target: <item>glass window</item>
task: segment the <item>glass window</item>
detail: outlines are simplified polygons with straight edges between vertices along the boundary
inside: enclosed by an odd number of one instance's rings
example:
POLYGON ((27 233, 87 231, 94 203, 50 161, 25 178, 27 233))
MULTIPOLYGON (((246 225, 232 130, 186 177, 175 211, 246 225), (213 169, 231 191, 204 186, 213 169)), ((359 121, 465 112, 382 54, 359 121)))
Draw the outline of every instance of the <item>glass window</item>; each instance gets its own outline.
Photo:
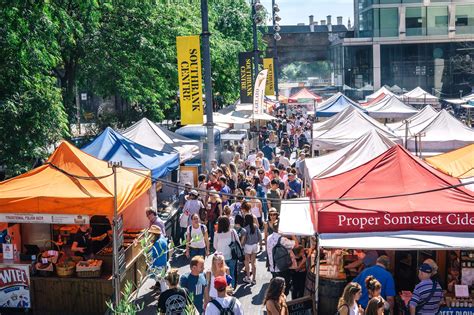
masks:
POLYGON ((423 3, 423 0, 402 0, 403 3, 423 3))
POLYGON ((369 10, 359 14, 359 37, 372 37, 373 35, 373 10, 369 10))
POLYGON ((457 5, 456 8, 456 23, 455 21, 456 29, 456 34, 474 34, 474 5, 457 5))
POLYGON ((380 4, 394 4, 401 3, 401 0, 379 0, 380 4))
POLYGON ((428 35, 448 35, 448 7, 441 7, 431 6, 427 8, 427 31, 428 35))
POLYGON ((391 37, 398 36, 398 8, 384 8, 380 9, 380 37, 391 37))
POLYGON ((406 17, 405 21, 406 25, 406 36, 417 36, 426 35, 426 8, 422 7, 406 7, 406 17))

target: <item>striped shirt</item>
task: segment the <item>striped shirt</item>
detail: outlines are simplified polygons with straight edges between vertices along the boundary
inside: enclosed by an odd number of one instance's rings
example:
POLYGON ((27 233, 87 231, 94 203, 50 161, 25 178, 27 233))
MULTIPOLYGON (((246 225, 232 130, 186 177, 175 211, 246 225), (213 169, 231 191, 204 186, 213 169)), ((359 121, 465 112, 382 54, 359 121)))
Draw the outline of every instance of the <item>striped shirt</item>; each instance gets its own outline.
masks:
MULTIPOLYGON (((433 283, 431 279, 426 279, 417 284, 413 292, 412 297, 408 305, 416 307, 416 306, 426 301, 429 296, 431 292, 433 287, 433 283)), ((439 283, 437 283, 435 291, 428 302, 424 304, 422 308, 418 310, 417 314, 424 315, 431 315, 437 313, 443 296, 443 291, 439 283)))

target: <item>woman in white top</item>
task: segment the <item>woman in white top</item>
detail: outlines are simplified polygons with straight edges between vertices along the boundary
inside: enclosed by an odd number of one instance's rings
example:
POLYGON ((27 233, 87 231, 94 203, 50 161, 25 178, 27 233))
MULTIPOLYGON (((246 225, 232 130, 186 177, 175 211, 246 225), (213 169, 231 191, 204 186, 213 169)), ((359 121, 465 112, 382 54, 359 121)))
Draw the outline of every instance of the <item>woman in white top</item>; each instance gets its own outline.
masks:
MULTIPOLYGON (((224 257, 226 265, 229 267, 230 273, 231 275, 235 275, 236 264, 236 260, 232 258, 232 255, 230 245, 233 241, 240 243, 239 237, 234 229, 230 229, 230 222, 228 217, 222 216, 217 219, 217 230, 214 236, 214 240, 213 245, 216 251, 221 253, 224 257)), ((235 288, 235 279, 233 277, 231 285, 235 288)))
POLYGON ((219 252, 215 252, 212 259, 211 270, 206 272, 206 277, 207 285, 205 291, 205 305, 213 299, 217 298, 218 294, 214 286, 214 279, 219 276, 224 276, 229 275, 229 269, 225 263, 224 256, 219 252))
POLYGON ((206 226, 200 222, 199 214, 194 213, 191 217, 192 223, 187 229, 186 234, 186 250, 185 254, 188 258, 192 258, 195 256, 200 256, 204 257, 209 256, 210 246, 209 242, 209 238, 206 226))
POLYGON ((251 212, 257 219, 259 227, 260 228, 262 228, 263 224, 262 217, 263 214, 262 209, 262 204, 260 200, 256 198, 257 193, 255 189, 251 189, 249 193, 250 198, 251 212))
POLYGON ((340 315, 364 315, 364 310, 359 306, 357 302, 362 294, 362 288, 358 283, 354 282, 349 282, 344 289, 343 294, 340 298, 338 305, 337 310, 340 315))

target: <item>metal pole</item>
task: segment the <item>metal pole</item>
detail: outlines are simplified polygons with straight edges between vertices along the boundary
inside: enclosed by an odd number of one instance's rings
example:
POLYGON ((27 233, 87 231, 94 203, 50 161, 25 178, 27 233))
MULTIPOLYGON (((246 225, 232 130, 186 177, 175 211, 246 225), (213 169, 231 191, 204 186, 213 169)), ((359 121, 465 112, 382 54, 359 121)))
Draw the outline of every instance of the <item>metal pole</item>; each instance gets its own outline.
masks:
POLYGON ((409 120, 406 120, 405 123, 405 149, 407 149, 408 145, 407 146, 408 136, 408 128, 409 120))
POLYGON ((252 0, 252 11, 251 11, 253 34, 253 42, 254 62, 254 77, 253 81, 255 81, 258 75, 259 70, 258 72, 259 66, 258 68, 259 58, 258 42, 257 33, 257 25, 255 20, 257 15, 256 6, 255 8, 256 2, 256 0, 252 0))
POLYGON ((318 306, 319 298, 319 279, 320 259, 320 242, 319 235, 316 235, 317 249, 316 259, 315 274, 315 298, 316 314, 318 314, 319 304, 318 306))
POLYGON ((117 172, 116 168, 122 163, 109 162, 109 164, 112 168, 114 179, 114 205, 113 228, 113 281, 115 300, 115 306, 119 305, 121 297, 119 262, 118 257, 119 259, 118 236, 118 225, 117 221, 118 217, 117 212, 118 214, 117 195, 117 172))
POLYGON ((213 118, 213 111, 212 88, 211 70, 210 49, 210 35, 208 23, 208 0, 201 0, 202 33, 201 35, 202 41, 204 76, 205 91, 207 127, 207 143, 208 147, 207 157, 208 155, 207 164, 207 168, 209 171, 211 166, 211 162, 215 157, 215 149, 214 134, 213 125, 214 127, 213 118))
MULTIPOLYGON (((277 41, 274 35, 273 42, 273 57, 274 61, 273 63, 274 67, 273 72, 274 70, 274 85, 276 100, 279 104, 279 99, 278 78, 278 66, 279 68, 278 60, 277 41)), ((272 10, 273 14, 272 18, 273 22, 273 26, 274 28, 276 23, 275 19, 275 15, 276 13, 274 9, 275 5, 275 0, 272 0, 272 10)), ((275 30, 273 33, 275 34, 275 30)))

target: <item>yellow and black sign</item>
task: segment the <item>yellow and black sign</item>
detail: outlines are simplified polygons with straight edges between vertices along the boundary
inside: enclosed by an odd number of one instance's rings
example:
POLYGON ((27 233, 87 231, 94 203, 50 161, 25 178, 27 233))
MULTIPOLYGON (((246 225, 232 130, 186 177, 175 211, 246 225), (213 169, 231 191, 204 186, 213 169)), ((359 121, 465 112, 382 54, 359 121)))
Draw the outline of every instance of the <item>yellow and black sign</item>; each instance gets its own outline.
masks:
POLYGON ((193 36, 177 36, 177 49, 178 69, 180 96, 181 120, 181 125, 194 124, 202 124, 204 111, 203 108, 201 59, 200 48, 200 38, 197 34, 193 36))
POLYGON ((265 95, 274 95, 275 93, 274 78, 274 63, 273 58, 264 58, 263 61, 263 68, 268 70, 266 84, 265 91, 265 95))
POLYGON ((240 82, 240 95, 241 103, 252 103, 253 101, 253 53, 251 52, 240 52, 239 55, 240 82))

